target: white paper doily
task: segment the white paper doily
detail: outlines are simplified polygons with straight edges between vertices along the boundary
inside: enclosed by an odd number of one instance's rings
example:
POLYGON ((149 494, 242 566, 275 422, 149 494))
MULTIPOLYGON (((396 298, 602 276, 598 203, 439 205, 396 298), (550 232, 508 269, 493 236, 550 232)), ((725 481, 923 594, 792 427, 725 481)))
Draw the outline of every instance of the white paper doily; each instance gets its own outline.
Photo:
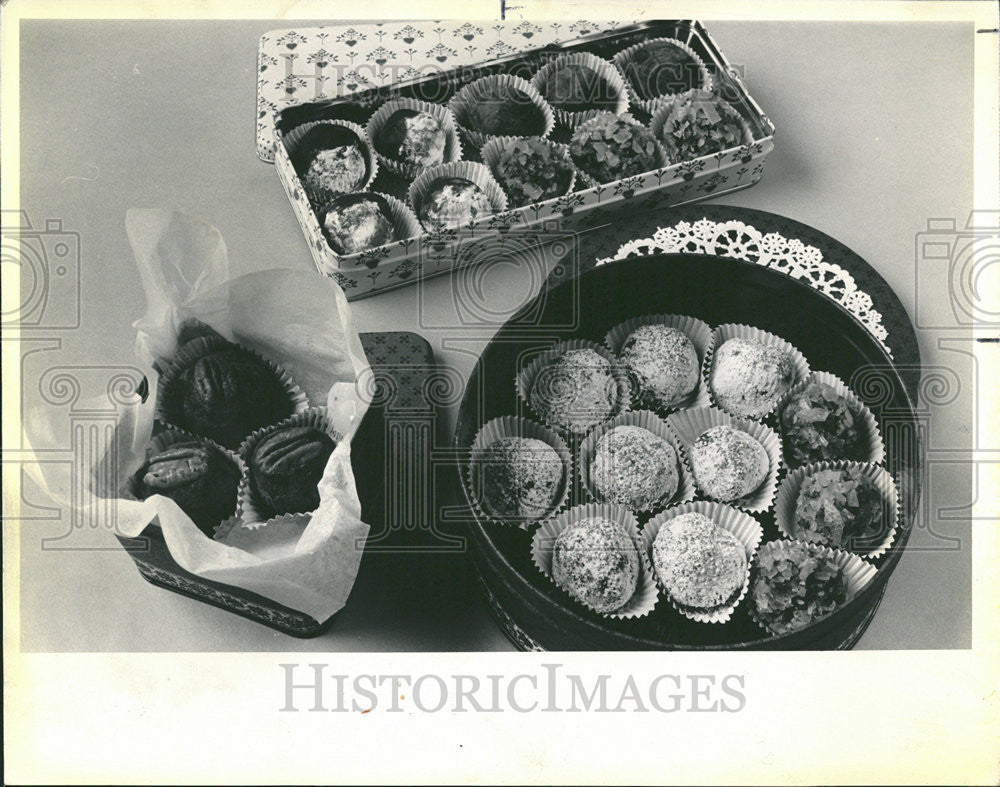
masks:
POLYGON ((886 342, 888 333, 882 323, 882 314, 874 308, 871 295, 858 288, 852 275, 841 267, 824 259, 821 250, 775 232, 763 234, 753 226, 737 220, 717 222, 704 218, 694 222, 680 221, 674 225, 658 228, 651 238, 634 239, 622 245, 614 255, 597 260, 597 265, 630 257, 664 253, 704 254, 726 256, 759 264, 804 281, 837 303, 856 317, 892 358, 892 352, 886 342))

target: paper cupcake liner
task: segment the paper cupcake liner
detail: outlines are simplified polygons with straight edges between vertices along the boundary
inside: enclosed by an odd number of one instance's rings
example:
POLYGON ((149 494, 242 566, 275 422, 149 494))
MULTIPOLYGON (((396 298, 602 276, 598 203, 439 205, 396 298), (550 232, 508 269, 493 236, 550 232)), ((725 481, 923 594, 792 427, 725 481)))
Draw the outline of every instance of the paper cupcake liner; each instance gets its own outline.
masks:
POLYGON ((462 148, 455 119, 448 107, 441 105, 409 98, 399 98, 385 102, 371 117, 365 127, 368 139, 380 165, 397 176, 409 181, 414 179, 426 168, 412 162, 396 160, 379 152, 375 146, 375 140, 389 118, 397 111, 407 109, 430 114, 441 122, 446 136, 443 164, 462 159, 462 148))
MULTIPOLYGON (((389 208, 389 218, 395 230, 396 240, 384 245, 389 246, 409 238, 414 238, 423 234, 423 230, 417 218, 407 204, 391 195, 380 192, 358 192, 358 194, 370 194, 384 200, 389 208)), ((350 254, 341 255, 334 250, 327 239, 327 243, 330 253, 339 260, 348 261, 348 265, 358 261, 372 250, 368 249, 350 254)), ((326 239, 325 226, 325 220, 330 202, 315 209, 319 225, 326 239)))
POLYGON ((505 416, 491 420, 483 425, 474 438, 464 477, 475 512, 480 519, 504 525, 515 525, 525 530, 541 519, 553 516, 565 508, 569 500, 572 483, 573 469, 572 455, 565 441, 554 431, 528 419, 512 416, 505 416), (481 479, 475 470, 487 447, 499 439, 517 437, 541 440, 556 450, 564 463, 564 475, 562 491, 551 510, 542 516, 526 519, 505 519, 489 511, 482 502, 481 479))
POLYGON ((900 499, 898 489, 892 476, 885 468, 872 464, 846 461, 822 462, 806 465, 790 472, 781 482, 775 501, 775 522, 782 535, 789 539, 803 540, 795 530, 795 511, 801 485, 807 477, 825 470, 854 470, 869 478, 879 490, 887 510, 886 519, 890 525, 881 543, 866 549, 854 549, 848 544, 833 547, 872 559, 876 559, 887 552, 893 542, 900 523, 900 499))
POLYGON ((215 540, 232 547, 237 548, 254 555, 263 560, 286 557, 294 553, 295 547, 310 521, 310 516, 298 514, 276 517, 266 522, 249 523, 236 520, 225 523, 216 530, 215 540))
POLYGON ((569 129, 573 129, 603 111, 611 111, 619 115, 628 111, 629 101, 629 92, 624 77, 612 63, 588 52, 575 52, 559 56, 541 68, 531 79, 531 83, 544 99, 543 88, 549 76, 558 69, 570 65, 578 65, 590 68, 603 78, 611 89, 611 93, 616 99, 616 104, 613 110, 603 109, 596 109, 579 112, 573 112, 558 108, 550 102, 556 122, 569 129))
POLYGON ((761 485, 753 493, 733 501, 716 501, 727 503, 750 513, 763 513, 769 509, 774 499, 782 463, 781 443, 778 434, 768 426, 758 421, 736 418, 715 407, 699 407, 680 411, 668 417, 666 422, 676 435, 684 450, 684 458, 687 463, 687 468, 700 492, 710 499, 713 499, 698 486, 691 459, 691 448, 696 439, 707 429, 717 426, 729 426, 746 432, 763 446, 769 458, 769 471, 761 485))
MULTIPOLYGON (((877 573, 877 569, 871 564, 851 553, 805 542, 781 539, 763 544, 757 555, 758 562, 766 555, 776 552, 784 552, 791 543, 803 544, 818 554, 830 559, 844 572, 846 591, 845 604, 862 591, 877 573)), ((773 636, 778 634, 758 619, 754 603, 749 603, 748 608, 750 616, 758 626, 773 636)), ((814 625, 815 621, 808 625, 814 625)))
MULTIPOLYGON (((737 338, 760 343, 769 347, 775 347, 784 351, 790 356, 795 372, 795 379, 792 384, 792 388, 810 375, 810 370, 808 362, 803 354, 788 341, 772 333, 744 324, 729 323, 715 327, 709 347, 702 365, 703 383, 708 392, 711 404, 729 412, 715 397, 712 387, 712 377, 714 370, 714 355, 717 348, 730 339, 737 338)), ((779 403, 785 397, 781 396, 767 412, 760 416, 753 417, 757 420, 764 420, 775 411, 779 403)), ((743 418, 749 417, 737 413, 729 413, 735 416, 743 418)))
POLYGON ((555 119, 552 108, 531 83, 524 79, 510 74, 497 74, 480 78, 466 85, 455 94, 448 105, 455 118, 464 141, 471 149, 480 150, 493 135, 470 128, 466 124, 468 107, 481 101, 483 96, 490 94, 491 89, 505 86, 517 89, 527 95, 532 104, 540 110, 544 118, 543 133, 529 136, 548 137, 555 125, 555 119))
MULTIPOLYGON (((154 416, 159 422, 173 429, 188 431, 174 421, 180 405, 172 388, 179 373, 205 355, 219 349, 235 346, 263 364, 275 375, 287 394, 294 414, 308 408, 308 402, 304 393, 294 382, 288 372, 251 349, 227 340, 220 336, 204 336, 192 340, 178 348, 171 362, 165 365, 160 376, 157 399, 154 416)), ((190 432, 195 436, 202 437, 196 433, 190 432)))
MULTIPOLYGON (((659 140, 654 137, 653 140, 656 157, 656 165, 647 171, 651 172, 668 166, 670 162, 665 150, 659 140)), ((595 187, 601 183, 595 176, 589 173, 574 159, 581 177, 586 179, 582 182, 593 184, 587 188, 595 187)), ((604 116, 612 113, 597 111, 592 117, 578 125, 574 132, 581 130, 587 130, 590 125, 600 120, 604 116)), ((648 131, 645 125, 637 120, 631 114, 625 113, 615 117, 648 131)), ((608 181, 605 185, 616 182, 621 178, 615 178, 608 181)))
POLYGON ((596 426, 628 410, 631 405, 631 384, 627 375, 610 352, 602 345, 583 339, 570 339, 558 343, 542 352, 520 370, 515 379, 515 390, 520 400, 546 425, 572 440, 578 440, 596 426), (553 423, 534 410, 530 403, 530 392, 539 373, 545 366, 566 352, 578 349, 592 349, 610 362, 617 385, 619 401, 610 416, 597 423, 575 427, 565 426, 553 423))
MULTIPOLYGON (((484 164, 462 160, 438 165, 425 169, 411 184, 408 191, 408 202, 414 213, 419 218, 423 199, 431 185, 440 178, 463 178, 472 182, 484 192, 492 205, 494 214, 507 210, 508 203, 506 195, 489 170, 484 164)), ((433 232, 424 228, 422 231, 433 232)))
POLYGON ((673 506, 664 511, 646 523, 642 531, 642 546, 644 555, 648 558, 656 580, 671 605, 686 618, 703 623, 724 623, 728 621, 749 590, 751 564, 763 538, 763 529, 760 523, 749 515, 723 503, 704 501, 696 501, 673 506), (663 525, 676 517, 688 513, 697 513, 707 517, 720 527, 735 536, 744 545, 747 563, 743 585, 734 599, 726 600, 715 608, 705 611, 697 611, 678 602, 658 576, 652 556, 652 548, 658 533, 663 525))
MULTIPOLYGON (((502 187, 503 181, 499 171, 500 158, 506 146, 512 142, 521 139, 534 139, 530 137, 502 136, 491 138, 481 149, 481 158, 502 187)), ((545 139, 539 140, 554 150, 564 159, 570 170, 570 177, 567 187, 561 194, 547 198, 543 202, 571 193, 576 185, 578 170, 569 154, 568 146, 545 139)), ((512 207, 522 207, 513 204, 512 207)))
POLYGON ((619 619, 640 618, 652 611, 658 601, 658 590, 648 558, 643 554, 636 518, 625 507, 602 503, 587 503, 575 506, 542 523, 532 539, 532 559, 537 568, 547 577, 554 586, 578 603, 604 617, 619 619), (607 518, 624 526, 635 546, 639 562, 639 572, 635 594, 624 606, 613 612, 599 612, 558 586, 552 577, 552 564, 554 545, 557 538, 568 526, 579 520, 594 517, 607 518))
POLYGON ((693 393, 672 407, 664 409, 657 406, 652 402, 646 401, 635 380, 634 385, 636 402, 653 410, 668 413, 684 408, 706 406, 710 403, 708 392, 701 375, 701 366, 711 343, 712 330, 706 322, 690 316, 673 314, 655 314, 635 317, 618 324, 609 330, 604 339, 605 343, 615 356, 619 356, 623 345, 628 336, 637 329, 646 325, 665 325, 676 329, 688 336, 695 348, 699 362, 699 384, 693 393))
POLYGON ((238 513, 243 523, 260 523, 267 522, 276 517, 313 513, 309 511, 298 511, 275 513, 253 488, 250 478, 250 462, 253 452, 260 440, 280 429, 291 427, 312 427, 329 435, 337 446, 344 438, 333 426, 327 407, 316 407, 299 412, 277 423, 256 430, 244 440, 239 449, 239 454, 245 469, 239 488, 238 499, 238 513))
POLYGON ((302 169, 303 159, 310 151, 323 149, 314 146, 310 141, 306 139, 306 135, 315 128, 322 126, 345 129, 349 131, 355 136, 365 156, 368 167, 367 177, 355 188, 347 192, 336 192, 325 190, 318 194, 312 194, 307 191, 311 203, 324 203, 341 193, 351 193, 369 190, 378 173, 378 159, 365 131, 360 125, 344 120, 319 120, 302 124, 288 131, 283 137, 283 143, 293 166, 299 185, 306 191, 302 178, 302 169))
POLYGON ((668 42, 683 50, 692 57, 697 65, 701 79, 701 84, 694 87, 698 89, 711 90, 713 85, 713 78, 704 60, 688 45, 680 40, 667 37, 660 37, 646 40, 622 50, 615 55, 612 62, 622 74, 628 91, 630 103, 648 113, 652 114, 663 99, 671 97, 678 94, 666 94, 649 99, 640 98, 626 74, 625 66, 630 56, 640 49, 654 42, 668 42))
POLYGON ((639 513, 652 513, 670 505, 674 505, 691 500, 696 496, 696 490, 693 478, 688 469, 684 456, 684 450, 676 436, 663 420, 653 412, 646 410, 633 410, 624 413, 593 429, 579 445, 577 468, 582 487, 595 502, 611 502, 616 505, 628 505, 605 500, 597 492, 590 481, 590 468, 597 445, 601 437, 612 429, 619 426, 636 426, 647 430, 668 442, 676 451, 678 470, 678 487, 671 497, 652 506, 642 509, 631 509, 639 513))
MULTIPOLYGON (((674 115, 684 103, 696 93, 701 92, 711 92, 694 89, 663 99, 655 108, 648 126, 653 135, 663 146, 671 165, 681 163, 685 161, 714 156, 717 152, 707 153, 703 156, 692 159, 682 159, 674 160, 669 147, 664 140, 664 128, 675 120, 674 115)), ((740 114, 740 126, 742 130, 741 144, 748 145, 753 142, 753 132, 747 120, 740 114)))
MULTIPOLYGON (((874 415, 864 402, 838 377, 828 372, 813 371, 804 379, 795 384, 779 403, 775 411, 779 425, 779 430, 783 433, 780 423, 781 414, 789 400, 804 389, 810 382, 819 382, 828 385, 846 400, 851 408, 859 414, 861 437, 863 445, 863 458, 855 461, 864 461, 881 465, 885 460, 885 448, 878 423, 874 415)), ((786 462, 790 468, 794 466, 791 458, 786 450, 785 455, 786 462)))

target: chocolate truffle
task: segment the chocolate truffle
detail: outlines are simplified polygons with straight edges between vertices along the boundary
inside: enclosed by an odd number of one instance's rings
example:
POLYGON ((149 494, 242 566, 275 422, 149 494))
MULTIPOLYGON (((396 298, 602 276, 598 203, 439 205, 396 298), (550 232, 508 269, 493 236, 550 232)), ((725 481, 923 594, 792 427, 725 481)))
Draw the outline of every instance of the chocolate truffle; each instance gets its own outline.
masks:
POLYGON ((495 171, 499 181, 510 198, 511 207, 517 207, 563 195, 568 191, 573 172, 573 166, 567 155, 551 144, 539 139, 524 138, 510 141, 502 151, 495 171))
POLYGON ((759 342, 740 338, 734 338, 726 341, 716 349, 710 380, 713 395, 720 406, 732 414, 745 417, 760 418, 770 412, 795 383, 796 370, 791 358, 785 350, 759 342))
POLYGON ((812 381, 793 394, 783 405, 780 416, 780 424, 784 439, 785 456, 790 466, 795 467, 815 462, 838 460, 865 460, 863 442, 861 436, 862 425, 860 415, 841 394, 825 383, 812 381))
POLYGON ((276 428, 258 440, 246 460, 251 491, 264 505, 258 508, 258 513, 265 515, 311 512, 319 506, 320 498, 317 486, 336 444, 330 434, 310 426, 285 426, 276 428))
POLYGON ((627 336, 621 347, 619 358, 623 366, 635 376, 641 398, 653 408, 668 409, 682 402, 697 389, 700 377, 699 359, 693 344, 687 335, 675 328, 660 324, 642 325, 627 336))
POLYGON ((831 612, 846 601, 847 585, 843 570, 832 560, 821 553, 818 548, 798 542, 780 542, 781 548, 763 550, 759 553, 750 590, 750 604, 756 619, 774 634, 781 635, 797 630, 831 612))
POLYGON ((652 562, 660 583, 676 603, 691 611, 708 612, 731 603, 737 598, 747 577, 747 560, 745 547, 734 535, 700 513, 690 512, 674 517, 663 524, 657 534, 652 547, 652 562))
POLYGON ((628 56, 622 65, 622 71, 639 99, 647 100, 683 92, 701 86, 702 80, 700 65, 686 50, 669 41, 655 40, 642 46, 628 56))
POLYGON ((738 112, 731 104, 708 91, 695 91, 670 112, 663 125, 661 133, 661 141, 671 162, 687 161, 739 146, 743 141, 745 123, 738 112))
POLYGON ((493 207, 488 197, 478 185, 466 179, 454 177, 435 180, 429 187, 421 202, 419 217, 424 228, 430 231, 453 229, 491 214, 493 207))
POLYGON ((257 429, 292 415, 294 407, 292 399, 275 370, 255 355, 235 344, 224 342, 207 349, 205 353, 175 372, 172 379, 161 389, 162 409, 169 422, 187 431, 210 438, 222 446, 235 450, 246 436, 257 429))
POLYGON ((397 239, 395 229, 391 219, 390 207, 384 198, 375 194, 360 193, 339 196, 326 207, 323 222, 324 233, 334 251, 342 255, 352 254, 389 243, 397 239))
POLYGON ((146 461, 134 476, 134 489, 137 497, 143 500, 155 494, 165 495, 175 501, 203 532, 211 537, 217 525, 235 512, 240 472, 238 465, 227 455, 217 447, 204 440, 193 438, 174 443, 161 451, 148 451, 146 461))
POLYGON ((622 404, 617 380, 611 363, 591 348, 567 350, 538 371, 529 394, 529 404, 541 417, 557 427, 581 434, 612 416, 622 404))
POLYGON ((599 438, 594 449, 589 469, 589 480, 597 496, 606 501, 621 504, 638 511, 650 511, 668 502, 677 491, 679 479, 677 454, 672 445, 659 436, 639 426, 621 425, 610 430, 599 438))
POLYGON ((767 452, 758 441, 745 432, 729 426, 716 426, 705 431, 693 443, 690 450, 690 459, 696 484, 703 493, 714 499, 725 502, 734 501, 750 494, 762 484, 769 472, 770 462, 767 452))
POLYGON ((611 113, 602 113, 583 124, 574 131, 570 140, 570 154, 577 166, 601 184, 651 171, 659 166, 657 143, 649 130, 636 122, 627 120, 611 113))
POLYGON ((389 158, 409 163, 425 168, 443 163, 446 144, 446 132, 441 122, 431 114, 412 109, 403 108, 393 113, 378 132, 374 140, 375 150, 389 158))
POLYGON ((552 569, 553 580, 571 595, 590 608, 602 613, 613 612, 626 604, 635 593, 639 574, 639 556, 634 543, 623 525, 602 517, 581 519, 570 525, 559 534, 553 546, 552 569))
POLYGON ((320 150, 316 152, 301 178, 306 192, 314 202, 322 202, 334 195, 356 191, 364 182, 367 172, 367 165, 364 154, 358 144, 348 144, 329 149, 320 150))
POLYGON ((585 65, 576 63, 568 63, 552 70, 539 91, 553 107, 569 112, 582 112, 590 110, 601 110, 614 111, 618 99, 613 93, 610 83, 595 70, 585 65))
POLYGON ((542 111, 531 99, 527 93, 513 86, 504 84, 494 85, 484 87, 464 109, 460 121, 466 128, 486 134, 497 136, 532 136, 541 135, 545 129, 545 116, 542 111))
POLYGON ((482 494, 481 504, 488 513, 502 519, 533 521, 551 513, 565 487, 564 480, 566 473, 563 459, 553 447, 541 440, 529 438, 502 438, 488 445, 479 460, 480 467, 473 468, 473 472, 480 474, 482 494))
POLYGON ((877 546, 887 533, 889 525, 883 524, 888 509, 883 500, 881 492, 872 480, 855 468, 822 470, 809 474, 803 480, 796 500, 793 528, 794 537, 801 540, 841 548, 866 552, 877 546))

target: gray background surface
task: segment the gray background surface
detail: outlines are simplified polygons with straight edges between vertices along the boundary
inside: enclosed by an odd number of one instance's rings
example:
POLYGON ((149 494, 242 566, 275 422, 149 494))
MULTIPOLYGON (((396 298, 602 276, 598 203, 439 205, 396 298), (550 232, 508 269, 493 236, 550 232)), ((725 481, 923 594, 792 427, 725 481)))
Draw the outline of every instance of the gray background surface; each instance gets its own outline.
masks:
MULTIPOLYGON (((269 267, 313 268, 306 245, 272 166, 258 161, 254 149, 255 51, 258 36, 282 22, 112 22, 28 21, 21 24, 21 205, 36 228, 53 218, 80 237, 78 330, 32 332, 39 343, 22 365, 25 404, 37 404, 39 377, 56 365, 134 366, 132 322, 144 312, 144 301, 124 230, 125 211, 132 207, 171 207, 215 224, 228 244, 234 274, 269 267)), ((972 201, 972 26, 968 24, 913 24, 708 22, 707 27, 731 62, 744 66, 749 89, 777 126, 776 145, 760 185, 718 201, 781 213, 812 225, 850 246, 880 272, 914 315, 914 239, 932 217, 952 217, 962 226, 972 201)), ((148 585, 107 532, 98 550, 42 550, 41 539, 65 530, 64 515, 55 510, 22 525, 21 627, 23 649, 32 651, 381 650, 486 650, 511 648, 489 616, 462 556, 425 556, 366 564, 350 600, 331 632, 315 640, 295 640, 219 610, 148 585)), ((961 508, 971 502, 969 466, 932 459, 956 456, 971 443, 973 369, 966 344, 938 345, 948 331, 918 330, 925 367, 945 367, 964 383, 946 405, 930 407, 928 443, 932 460, 922 518, 860 648, 960 648, 970 646, 970 531, 961 508), (953 521, 940 521, 935 510, 953 507, 953 521)), ((453 282, 448 276, 353 304, 358 330, 413 330, 426 336, 442 362, 467 375, 490 331, 465 332, 424 326, 454 324, 453 282), (468 338, 462 349, 444 348, 444 340, 468 338)), ((498 310, 513 311, 531 295, 529 281, 514 267, 500 266, 483 277, 498 310)), ((50 296, 49 317, 75 309, 75 290, 64 284, 50 296)), ((442 436, 453 425, 454 409, 442 413, 442 436)))

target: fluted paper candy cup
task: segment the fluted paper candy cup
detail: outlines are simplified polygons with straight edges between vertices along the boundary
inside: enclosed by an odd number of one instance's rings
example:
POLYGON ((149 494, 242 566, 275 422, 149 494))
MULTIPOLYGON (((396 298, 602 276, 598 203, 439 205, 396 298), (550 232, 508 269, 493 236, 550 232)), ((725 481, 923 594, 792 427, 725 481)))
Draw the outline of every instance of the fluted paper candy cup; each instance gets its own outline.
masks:
POLYGON ((668 505, 685 502, 694 498, 696 491, 693 479, 684 457, 684 450, 676 436, 666 423, 653 412, 646 410, 632 410, 624 413, 594 428, 579 445, 578 452, 578 471, 583 489, 596 501, 625 505, 638 513, 648 513, 657 511, 668 505), (633 507, 620 501, 605 501, 594 486, 591 477, 591 468, 597 446, 601 438, 609 432, 619 426, 633 426, 641 428, 666 441, 673 449, 676 456, 678 479, 677 487, 669 497, 656 501, 651 505, 643 507, 633 507))
POLYGON ((406 180, 413 181, 426 167, 414 162, 401 160, 390 156, 379 151, 376 142, 379 134, 393 114, 401 110, 411 110, 428 114, 435 118, 441 125, 445 135, 445 142, 442 163, 454 162, 462 159, 462 148, 455 119, 451 111, 445 106, 410 98, 400 98, 387 101, 372 115, 366 126, 366 132, 381 166, 406 180))
POLYGON ((483 425, 474 438, 464 476, 476 514, 482 519, 506 525, 514 524, 525 530, 540 519, 552 516, 562 510, 569 500, 573 469, 571 452, 564 440, 555 431, 528 419, 511 416, 504 416, 492 420, 483 425), (520 438, 540 440, 554 449, 564 464, 562 483, 551 509, 538 516, 527 518, 512 518, 500 516, 492 510, 483 493, 482 461, 487 448, 495 442, 507 438, 520 438))
POLYGON ((239 490, 239 514, 243 523, 266 522, 277 515, 298 514, 307 514, 311 511, 291 511, 276 513, 263 498, 255 487, 250 477, 252 469, 251 461, 256 447, 261 440, 280 430, 295 427, 307 427, 315 429, 329 436, 333 441, 335 446, 343 440, 343 436, 333 426, 328 409, 323 406, 302 411, 278 423, 257 430, 246 438, 240 447, 239 454, 244 470, 239 490))
POLYGON ((872 540, 856 547, 849 544, 824 544, 834 548, 843 549, 870 559, 878 558, 892 546, 899 525, 900 509, 899 491, 892 476, 885 468, 872 464, 848 461, 836 461, 806 465, 790 472, 781 482, 775 501, 775 523, 782 535, 790 539, 803 540, 795 524, 796 507, 800 490, 804 481, 816 473, 828 470, 846 470, 858 473, 869 479, 879 491, 883 503, 882 538, 876 542, 872 540))
POLYGON ((782 434, 785 462, 793 469, 797 464, 788 449, 787 437, 782 420, 783 413, 790 400, 801 392, 811 383, 815 382, 827 385, 845 400, 850 408, 856 415, 856 425, 859 431, 860 455, 856 457, 830 457, 828 461, 850 460, 870 462, 876 464, 882 464, 885 459, 885 449, 878 423, 870 409, 864 403, 840 378, 828 372, 816 371, 797 383, 779 403, 776 410, 779 428, 782 434))
POLYGON ((731 104, 710 91, 698 90, 691 90, 663 100, 655 109, 649 124, 649 128, 654 137, 661 142, 671 164, 694 160, 742 145, 750 145, 753 141, 753 135, 750 125, 731 104), (717 110, 708 103, 714 98, 730 106, 737 115, 740 129, 740 140, 734 144, 721 147, 714 147, 695 157, 679 154, 670 135, 680 121, 696 107, 701 106, 715 114, 717 110))
MULTIPOLYGON (((532 139, 553 151, 564 164, 569 173, 565 188, 561 189, 560 193, 535 202, 541 202, 571 193, 576 185, 578 171, 570 156, 567 146, 550 140, 526 137, 502 136, 491 138, 483 147, 481 151, 481 157, 484 163, 488 166, 498 182, 505 188, 505 176, 500 165, 502 155, 508 145, 519 140, 532 139)), ((509 192, 505 191, 508 195, 508 200, 512 207, 521 207, 509 192)), ((522 204, 530 204, 529 201, 522 204)))
POLYGON ((502 135, 485 132, 472 127, 470 113, 472 107, 487 101, 499 90, 506 88, 516 90, 525 95, 541 117, 542 122, 541 131, 535 134, 526 128, 521 135, 529 136, 548 137, 555 125, 555 118, 551 107, 531 83, 520 77, 508 74, 485 76, 466 85, 454 95, 448 106, 454 115, 465 143, 471 150, 480 150, 493 137, 502 135))
POLYGON ((790 389, 810 375, 809 365, 804 355, 788 341, 770 332, 744 324, 729 323, 715 327, 713 332, 711 342, 702 365, 703 383, 707 388, 712 403, 734 416, 762 420, 775 411, 778 405, 787 394, 787 391, 776 397, 772 405, 763 413, 751 416, 733 412, 719 401, 713 386, 717 350, 730 339, 740 339, 761 344, 767 347, 779 349, 788 355, 793 367, 794 375, 790 389))
MULTIPOLYGON (((769 542, 761 547, 757 555, 758 567, 764 559, 775 554, 787 554, 790 547, 795 544, 802 545, 815 555, 828 559, 843 572, 845 585, 845 604, 862 591, 877 573, 877 569, 871 564, 851 553, 805 542, 781 539, 769 542)), ((764 630, 773 636, 788 632, 779 631, 761 621, 751 586, 748 610, 751 618, 764 630)), ((753 586, 755 580, 753 571, 750 579, 753 586)), ((823 619, 826 614, 816 619, 823 619)), ((816 621, 810 621, 810 625, 816 621)))
POLYGON ((646 523, 642 531, 642 546, 644 554, 649 558, 655 578, 672 606, 688 619, 704 623, 726 623, 748 592, 751 564, 763 538, 762 525, 750 515, 723 503, 707 501, 693 501, 670 507, 646 523), (652 549, 661 528, 677 517, 689 513, 701 514, 711 520, 714 524, 733 535, 744 547, 746 559, 746 570, 742 586, 733 598, 724 600, 715 608, 708 610, 695 610, 680 603, 672 596, 669 586, 662 581, 657 571, 652 549))
MULTIPOLYGON (((352 195, 341 195, 316 208, 316 213, 319 224, 329 245, 325 224, 327 214, 343 198, 358 198, 369 196, 385 202, 388 207, 388 217, 393 226, 395 239, 392 243, 411 238, 416 238, 423 234, 423 229, 413 211, 403 202, 392 195, 373 192, 360 192, 352 195)), ((330 245, 331 250, 340 260, 353 261, 361 259, 371 249, 366 249, 349 254, 340 254, 330 245)))
MULTIPOLYGON (((508 203, 506 195, 489 170, 484 164, 467 161, 456 161, 435 166, 424 170, 411 184, 408 191, 408 202, 419 221, 423 205, 423 201, 436 181, 446 178, 459 178, 472 182, 483 192, 490 203, 493 213, 498 213, 507 209, 508 203)), ((452 229, 461 230, 468 225, 461 224, 452 229)), ((435 232, 435 228, 423 227, 427 232, 435 232)), ((481 221, 486 216, 478 216, 474 221, 481 221)))
POLYGON ((378 160, 365 131, 360 125, 344 120, 319 120, 302 124, 288 131, 283 138, 283 143, 304 191, 309 195, 310 201, 314 206, 324 204, 339 194, 365 191, 369 190, 378 173, 378 160), (355 187, 342 191, 332 190, 323 188, 318 190, 307 188, 304 181, 304 176, 312 157, 320 151, 354 143, 358 145, 365 159, 366 169, 361 181, 355 187))
MULTIPOLYGON (((668 417, 665 421, 678 438, 683 449, 687 468, 698 486, 691 459, 692 446, 699 436, 708 429, 719 426, 728 426, 744 432, 761 444, 768 456, 769 468, 764 481, 751 493, 736 500, 722 501, 751 513, 762 513, 770 508, 777 488, 779 472, 782 467, 781 443, 777 433, 765 424, 747 419, 735 418, 714 406, 681 410, 668 417)), ((709 496, 700 486, 699 490, 709 496)))
POLYGON ((662 100, 694 88, 698 89, 711 90, 713 83, 713 79, 704 60, 687 44, 677 39, 662 37, 638 43, 619 52, 614 56, 613 63, 623 75, 625 83, 628 89, 631 103, 651 115, 662 100), (696 79, 697 84, 687 85, 680 90, 664 93, 647 98, 643 98, 636 88, 628 73, 628 64, 631 57, 644 48, 656 43, 668 43, 682 50, 691 57, 697 70, 696 79))
POLYGON ((623 76, 612 63, 587 52, 575 52, 561 55, 541 68, 531 79, 531 83, 542 96, 548 100, 557 122, 568 129, 572 129, 591 118, 597 113, 603 111, 611 111, 617 114, 626 113, 629 105, 628 90, 623 76), (545 96, 545 86, 550 77, 560 69, 568 66, 582 66, 592 70, 601 78, 609 88, 608 95, 600 97, 614 101, 614 106, 600 107, 591 110, 573 111, 562 109, 553 104, 551 99, 545 96))
POLYGON ((675 404, 664 408, 642 395, 641 387, 635 382, 635 399, 637 403, 659 412, 668 413, 678 409, 710 405, 709 394, 702 378, 701 368, 711 342, 712 330, 708 324, 701 320, 687 315, 669 314, 655 314, 631 318, 611 328, 605 336, 605 344, 619 358, 625 341, 636 329, 649 325, 663 325, 680 331, 690 339, 698 357, 698 384, 693 392, 675 404))
MULTIPOLYGON (((538 355, 521 369, 515 380, 515 390, 520 400, 527 406, 545 423, 562 434, 574 439, 578 439, 595 426, 612 418, 629 409, 631 402, 631 385, 626 374, 621 368, 614 357, 604 346, 582 339, 571 339, 559 343, 538 355), (568 351, 585 349, 592 350, 610 363, 611 375, 614 381, 616 401, 607 415, 602 412, 592 412, 586 421, 561 423, 556 423, 535 410, 531 403, 531 394, 536 382, 540 380, 546 385, 546 380, 540 377, 546 367, 568 351)), ((558 380, 548 380, 549 385, 558 380)))
POLYGON ((532 559, 538 569, 558 588, 552 574, 554 545, 560 534, 574 523, 584 519, 597 518, 608 519, 622 526, 635 547, 638 564, 638 576, 636 589, 631 598, 621 607, 611 612, 601 612, 586 604, 564 589, 559 589, 575 601, 602 616, 619 619, 644 617, 655 607, 658 597, 657 587, 647 557, 643 554, 636 519, 625 507, 599 503, 588 503, 573 507, 542 523, 532 539, 532 559))

